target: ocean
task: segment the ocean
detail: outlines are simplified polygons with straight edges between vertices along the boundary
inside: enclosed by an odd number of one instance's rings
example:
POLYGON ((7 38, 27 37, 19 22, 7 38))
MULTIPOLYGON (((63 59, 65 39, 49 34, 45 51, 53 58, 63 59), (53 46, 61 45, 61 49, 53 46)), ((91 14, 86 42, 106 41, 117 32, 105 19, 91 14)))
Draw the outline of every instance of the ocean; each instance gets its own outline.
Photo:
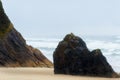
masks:
MULTIPOLYGON (((107 60, 116 72, 120 72, 120 36, 81 36, 82 39, 86 42, 87 46, 90 49, 88 50, 99 49, 97 48, 101 49, 101 50, 103 54, 107 59, 107 60)), ((26 38, 26 41, 29 46, 30 45, 31 45, 36 48, 40 50, 47 58, 53 62, 53 53, 59 42, 60 41, 65 37, 63 36, 58 37, 53 37, 54 36, 50 37, 41 37, 43 38, 39 37, 35 38, 36 37, 26 38)))

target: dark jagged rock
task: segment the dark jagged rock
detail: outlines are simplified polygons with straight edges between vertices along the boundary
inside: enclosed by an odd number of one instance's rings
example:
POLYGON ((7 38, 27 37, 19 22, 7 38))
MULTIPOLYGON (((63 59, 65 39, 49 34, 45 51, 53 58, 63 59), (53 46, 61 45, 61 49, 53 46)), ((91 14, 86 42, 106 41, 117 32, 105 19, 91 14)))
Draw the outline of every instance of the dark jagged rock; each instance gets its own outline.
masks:
POLYGON ((114 71, 107 61, 106 58, 105 58, 100 50, 101 49, 92 50, 94 51, 90 52, 86 45, 86 43, 80 38, 76 36, 71 33, 71 34, 66 35, 66 36, 58 45, 53 55, 54 61, 54 73, 57 74, 64 74, 81 75, 97 76, 110 77, 118 77, 118 74, 114 72, 114 71))
POLYGON ((8 18, 3 9, 2 5, 1 0, 0 1, 0 66, 2 67, 6 66, 4 67, 22 67, 20 66, 25 67, 51 67, 53 66, 52 62, 47 59, 40 51, 32 47, 27 45, 25 40, 23 38, 19 32, 16 31, 11 22, 8 18))

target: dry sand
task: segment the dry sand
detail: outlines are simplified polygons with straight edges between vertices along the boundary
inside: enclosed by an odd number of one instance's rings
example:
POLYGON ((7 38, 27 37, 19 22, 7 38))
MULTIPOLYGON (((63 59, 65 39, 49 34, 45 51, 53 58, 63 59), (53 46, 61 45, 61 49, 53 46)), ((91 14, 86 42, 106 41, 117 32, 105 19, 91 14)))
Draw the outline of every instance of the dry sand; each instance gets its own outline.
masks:
POLYGON ((54 75, 53 70, 53 68, 0 68, 0 80, 120 80, 120 78, 106 78, 92 77, 88 77, 78 76, 64 75, 54 75))

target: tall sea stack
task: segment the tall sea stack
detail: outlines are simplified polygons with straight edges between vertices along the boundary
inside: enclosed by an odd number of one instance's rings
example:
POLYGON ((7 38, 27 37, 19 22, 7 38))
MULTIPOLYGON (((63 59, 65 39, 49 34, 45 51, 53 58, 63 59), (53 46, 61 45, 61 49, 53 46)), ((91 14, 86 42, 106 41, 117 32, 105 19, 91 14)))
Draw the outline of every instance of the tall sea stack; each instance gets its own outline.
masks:
POLYGON ((57 74, 62 74, 79 75, 94 76, 111 77, 119 77, 119 75, 115 72, 107 61, 105 57, 102 53, 100 49, 98 49, 91 51, 87 48, 86 44, 80 37, 76 36, 75 35, 71 33, 71 34, 66 35, 64 39, 59 43, 55 51, 54 52, 53 56, 54 62, 54 73, 57 74))
POLYGON ((3 67, 51 67, 53 66, 52 62, 47 59, 39 50, 27 45, 26 42, 20 33, 16 30, 11 22, 5 13, 3 8, 1 0, 0 1, 0 66, 3 67))

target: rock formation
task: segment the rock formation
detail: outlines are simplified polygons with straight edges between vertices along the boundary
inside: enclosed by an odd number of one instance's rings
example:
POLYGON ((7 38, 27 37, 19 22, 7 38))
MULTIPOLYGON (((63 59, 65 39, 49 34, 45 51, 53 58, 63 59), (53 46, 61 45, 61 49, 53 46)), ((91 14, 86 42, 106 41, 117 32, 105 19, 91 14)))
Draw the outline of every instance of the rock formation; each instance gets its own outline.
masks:
POLYGON ((112 77, 118 77, 118 74, 114 72, 114 71, 107 61, 105 57, 103 55, 100 49, 98 49, 91 51, 87 48, 86 43, 79 37, 78 37, 71 33, 71 34, 66 35, 66 36, 58 45, 55 51, 54 52, 53 56, 54 62, 54 73, 57 74, 63 74, 80 75, 95 76, 112 77))
POLYGON ((32 47, 27 45, 26 42, 21 35, 13 26, 13 25, 5 13, 3 7, 2 8, 2 4, 1 0, 0 1, 0 66, 3 67, 22 67, 20 66, 25 67, 50 67, 54 65, 38 50, 32 47))

